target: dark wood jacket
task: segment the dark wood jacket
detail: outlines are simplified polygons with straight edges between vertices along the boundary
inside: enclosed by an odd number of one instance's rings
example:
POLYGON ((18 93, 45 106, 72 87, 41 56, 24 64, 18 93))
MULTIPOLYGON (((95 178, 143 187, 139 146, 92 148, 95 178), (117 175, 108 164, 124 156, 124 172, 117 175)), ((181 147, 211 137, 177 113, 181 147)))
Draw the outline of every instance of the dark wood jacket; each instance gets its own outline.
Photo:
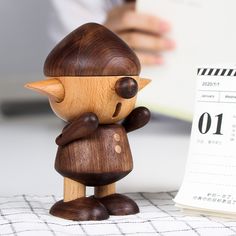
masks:
POLYGON ((143 126, 149 121, 150 117, 149 111, 146 108, 141 107, 134 109, 122 124, 115 124, 99 125, 96 115, 92 113, 87 113, 64 128, 63 132, 56 140, 56 142, 59 146, 55 163, 55 169, 62 175, 82 183, 88 186, 95 186, 104 185, 116 182, 128 174, 133 168, 132 156, 127 136, 127 132, 134 130, 143 126))

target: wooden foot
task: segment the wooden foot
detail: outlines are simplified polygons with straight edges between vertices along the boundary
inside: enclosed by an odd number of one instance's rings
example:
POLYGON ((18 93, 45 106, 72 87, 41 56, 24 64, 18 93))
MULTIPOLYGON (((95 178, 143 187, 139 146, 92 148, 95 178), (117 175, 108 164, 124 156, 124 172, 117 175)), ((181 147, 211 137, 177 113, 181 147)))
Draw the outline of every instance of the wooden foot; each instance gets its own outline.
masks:
POLYGON ((137 205, 133 200, 126 196, 121 194, 114 194, 101 198, 97 198, 98 201, 104 205, 110 215, 128 215, 135 214, 139 213, 139 209, 137 205))
POLYGON ((61 201, 57 202, 51 207, 50 212, 53 216, 59 217, 65 219, 77 221, 99 220, 104 220, 109 218, 109 215, 105 207, 99 202, 96 199, 83 197, 69 202, 65 202, 61 200, 61 201))
POLYGON ((116 191, 115 183, 112 183, 112 184, 101 186, 99 186, 95 187, 95 198, 102 198, 109 195, 114 194, 116 191))
POLYGON ((71 179, 65 177, 64 180, 64 202, 68 202, 79 198, 85 197, 86 188, 85 185, 82 184, 71 179))

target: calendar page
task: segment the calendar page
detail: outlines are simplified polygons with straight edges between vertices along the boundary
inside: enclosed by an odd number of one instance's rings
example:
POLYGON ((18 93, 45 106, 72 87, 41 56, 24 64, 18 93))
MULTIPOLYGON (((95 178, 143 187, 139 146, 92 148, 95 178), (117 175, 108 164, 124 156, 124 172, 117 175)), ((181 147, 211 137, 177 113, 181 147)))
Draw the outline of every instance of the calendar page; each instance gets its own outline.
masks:
POLYGON ((196 80, 197 88, 196 93, 195 108, 189 152, 185 175, 182 185, 179 192, 174 200, 178 206, 185 208, 196 209, 200 209, 206 211, 218 212, 228 214, 236 214, 236 66, 229 67, 209 67, 199 68, 196 80))

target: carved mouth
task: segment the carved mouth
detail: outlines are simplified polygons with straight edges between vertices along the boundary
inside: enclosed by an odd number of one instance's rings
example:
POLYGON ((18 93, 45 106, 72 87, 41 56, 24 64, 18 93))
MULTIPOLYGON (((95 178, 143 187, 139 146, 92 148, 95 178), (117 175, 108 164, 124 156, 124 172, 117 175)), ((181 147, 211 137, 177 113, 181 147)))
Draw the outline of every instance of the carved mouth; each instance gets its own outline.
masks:
POLYGON ((114 118, 118 116, 121 110, 122 105, 119 101, 119 103, 117 103, 115 110, 112 116, 112 118, 114 118))

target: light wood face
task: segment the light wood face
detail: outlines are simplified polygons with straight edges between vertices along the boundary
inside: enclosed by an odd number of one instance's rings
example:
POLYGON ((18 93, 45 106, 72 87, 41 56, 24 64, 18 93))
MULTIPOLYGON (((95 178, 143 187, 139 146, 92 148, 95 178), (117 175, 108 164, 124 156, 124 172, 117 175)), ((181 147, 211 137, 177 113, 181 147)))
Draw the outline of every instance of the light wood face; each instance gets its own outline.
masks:
MULTIPOLYGON (((101 124, 109 124, 114 123, 123 119, 132 111, 135 105, 137 95, 130 99, 125 99, 118 96, 115 90, 115 84, 117 80, 124 76, 94 76, 92 77, 57 77, 56 79, 60 80, 64 87, 65 95, 63 101, 57 102, 49 98, 51 107, 57 116, 66 121, 71 121, 77 118, 86 112, 91 112, 95 113, 98 117, 101 124)), ((139 76, 129 76, 137 81, 138 85, 142 86, 139 76)), ((48 79, 52 79, 52 77, 48 77, 48 79)))

